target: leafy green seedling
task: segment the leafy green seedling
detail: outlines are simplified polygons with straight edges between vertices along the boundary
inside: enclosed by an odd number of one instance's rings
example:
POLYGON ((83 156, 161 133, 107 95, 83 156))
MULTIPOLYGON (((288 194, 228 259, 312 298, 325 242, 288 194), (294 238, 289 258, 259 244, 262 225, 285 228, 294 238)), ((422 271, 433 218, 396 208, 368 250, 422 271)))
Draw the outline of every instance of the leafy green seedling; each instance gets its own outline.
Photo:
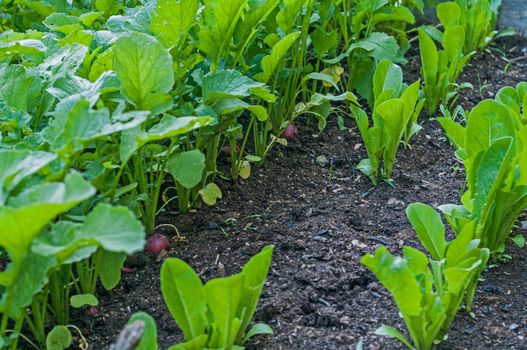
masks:
POLYGON ((416 122, 424 102, 419 96, 420 80, 407 87, 402 81, 402 72, 400 68, 389 61, 382 61, 378 67, 374 79, 374 93, 375 101, 372 114, 373 125, 370 126, 369 118, 364 110, 354 105, 351 108, 367 151, 368 159, 363 160, 358 164, 357 168, 367 175, 376 186, 382 180, 391 180, 392 172, 399 145, 405 134, 408 140, 419 128, 416 122))
POLYGON ((455 23, 459 20, 460 15, 459 11, 454 11, 448 16, 442 15, 440 7, 438 7, 438 14, 444 28, 444 32, 441 37, 443 50, 439 50, 427 31, 423 28, 419 29, 419 42, 422 68, 421 69, 424 82, 424 86, 423 90, 427 101, 425 107, 429 115, 433 116, 437 111, 439 104, 448 104, 456 95, 456 82, 464 67, 470 59, 473 53, 465 53, 464 49, 466 34, 465 28, 461 25, 455 23))
POLYGON ((429 350, 438 342, 442 341, 448 330, 449 326, 465 299, 468 308, 471 303, 476 284, 489 256, 489 250, 479 248, 479 240, 473 240, 471 231, 467 229, 455 239, 447 242, 445 236, 445 228, 438 213, 432 208, 424 204, 414 203, 408 207, 407 214, 419 238, 431 257, 430 258, 415 248, 404 246, 402 258, 394 256, 384 247, 380 247, 373 255, 365 255, 360 262, 372 270, 380 281, 392 295, 406 324, 412 343, 396 329, 385 325, 376 330, 376 334, 396 338, 410 349, 429 350))
POLYGON ((265 282, 270 265, 273 251, 273 246, 267 246, 244 266, 241 273, 226 277, 212 279, 204 285, 192 268, 180 259, 166 259, 161 271, 161 286, 164 298, 169 310, 184 334, 185 342, 169 348, 174 350, 195 349, 243 349, 242 345, 251 337, 258 334, 272 334, 269 326, 262 324, 255 324, 251 329, 247 330, 252 319, 265 282))
POLYGON ((446 205, 441 207, 457 233, 461 232, 468 222, 475 220, 479 223, 474 229, 474 238, 480 239, 482 246, 490 249, 492 253, 502 251, 519 216, 527 207, 527 128, 520 101, 525 100, 525 85, 521 85, 517 89, 505 88, 499 91, 495 100, 486 100, 477 105, 467 116, 466 128, 448 118, 443 117, 438 119, 450 140, 457 150, 456 155, 462 160, 465 167, 468 187, 461 200, 462 205, 446 205))

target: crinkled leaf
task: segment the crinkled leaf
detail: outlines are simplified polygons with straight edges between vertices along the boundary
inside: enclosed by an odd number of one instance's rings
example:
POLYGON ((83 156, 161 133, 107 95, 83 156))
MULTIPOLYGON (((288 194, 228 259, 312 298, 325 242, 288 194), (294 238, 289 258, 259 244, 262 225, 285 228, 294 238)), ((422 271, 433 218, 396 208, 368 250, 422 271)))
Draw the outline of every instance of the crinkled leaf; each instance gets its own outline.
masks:
POLYGON ((202 88, 202 93, 204 102, 211 103, 223 98, 241 98, 250 96, 252 89, 265 87, 265 85, 259 82, 257 82, 243 75, 239 72, 235 70, 223 70, 218 73, 213 73, 204 77, 202 88))
POLYGON ((229 51, 234 31, 239 20, 243 13, 248 0, 224 0, 220 1, 214 0, 203 0, 205 7, 202 14, 202 21, 199 33, 199 41, 198 48, 209 57, 212 67, 212 71, 215 71, 222 56, 229 51))
POLYGON ((161 0, 157 2, 155 10, 152 16, 152 22, 150 26, 151 31, 158 36, 161 42, 167 47, 178 47, 187 39, 187 35, 190 29, 196 22, 196 17, 199 7, 199 0, 161 0))
POLYGON ((8 201, 8 205, 0 207, 0 226, 2 229, 0 232, 0 245, 7 249, 14 262, 28 252, 29 247, 34 239, 42 229, 46 225, 57 215, 68 210, 84 200, 92 196, 95 192, 92 186, 83 179, 82 176, 75 174, 70 174, 65 177, 64 183, 45 183, 34 186, 8 201))
POLYGON ((211 123, 212 119, 208 117, 180 117, 164 116, 159 123, 146 132, 138 128, 133 128, 122 133, 120 148, 120 159, 124 162, 128 161, 131 156, 144 145, 148 143, 173 137, 187 133, 211 123))
POLYGON ((168 94, 171 90, 174 83, 174 75, 172 67, 173 63, 172 58, 168 52, 162 44, 154 38, 146 34, 134 32, 123 36, 118 39, 113 49, 114 55, 114 70, 122 83, 121 90, 125 97, 140 110, 149 110, 155 113, 165 111, 172 106, 172 97, 168 94))

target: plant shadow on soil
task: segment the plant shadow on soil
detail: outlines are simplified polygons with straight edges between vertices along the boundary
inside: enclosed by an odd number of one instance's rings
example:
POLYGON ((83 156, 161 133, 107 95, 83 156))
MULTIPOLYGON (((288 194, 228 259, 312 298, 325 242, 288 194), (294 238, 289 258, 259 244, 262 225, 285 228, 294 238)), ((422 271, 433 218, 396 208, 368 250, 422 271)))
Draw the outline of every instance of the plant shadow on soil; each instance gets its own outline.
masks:
MULTIPOLYGON (((317 135, 314 128, 300 125, 300 139, 286 148, 277 147, 264 168, 256 169, 248 180, 236 184, 220 180, 224 198, 214 207, 205 207, 190 216, 179 216, 170 210, 159 218, 159 223, 175 224, 187 239, 173 244, 168 255, 180 257, 196 269, 204 280, 224 274, 236 273, 247 260, 268 243, 276 246, 273 264, 254 320, 269 323, 275 331, 275 336, 255 337, 247 349, 354 349, 359 340, 363 340, 365 349, 403 349, 396 341, 374 335, 375 329, 384 323, 404 331, 404 325, 390 296, 374 276, 359 263, 360 258, 382 244, 399 255, 403 245, 421 247, 403 211, 409 203, 420 201, 434 206, 457 202, 464 190, 463 166, 454 159, 454 152, 437 123, 422 116, 423 129, 413 141, 411 150, 400 148, 394 173, 395 188, 385 185, 372 189, 370 181, 353 168, 366 154, 353 121, 347 120, 348 131, 340 131, 332 121, 321 135, 317 135), (322 167, 314 159, 323 154, 329 163, 322 167)), ((440 345, 439 349, 527 349, 527 279, 527 251, 508 246, 513 261, 487 269, 479 286, 474 308, 475 320, 462 309, 454 321, 447 340, 440 345)), ((130 258, 127 263, 135 272, 124 273, 122 283, 112 292, 101 292, 100 315, 96 317, 76 316, 71 322, 81 327, 92 349, 107 349, 132 314, 138 311, 149 312, 157 320, 160 348, 165 349, 181 340, 181 335, 164 304, 159 287, 159 270, 163 262, 145 252, 130 258)), ((482 99, 491 97, 501 87, 516 84, 525 79, 527 60, 518 59, 506 69, 507 62, 495 52, 476 56, 459 80, 474 83, 475 90, 464 90, 459 100, 464 107, 471 108, 482 99)), ((527 40, 514 37, 496 43, 510 60, 526 54, 527 40)), ((418 59, 404 67, 408 81, 418 79, 418 59)))

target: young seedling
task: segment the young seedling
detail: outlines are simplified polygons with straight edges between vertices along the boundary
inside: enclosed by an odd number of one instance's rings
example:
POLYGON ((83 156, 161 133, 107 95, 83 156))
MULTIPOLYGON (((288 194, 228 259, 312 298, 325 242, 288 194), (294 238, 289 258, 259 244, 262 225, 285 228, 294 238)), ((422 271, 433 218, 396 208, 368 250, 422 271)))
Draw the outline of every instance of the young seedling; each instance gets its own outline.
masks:
POLYGON ((400 68, 389 61, 382 61, 378 67, 374 79, 374 101, 372 116, 373 125, 370 126, 369 118, 364 110, 354 105, 351 108, 361 135, 366 147, 368 159, 363 160, 358 164, 357 168, 367 175, 376 186, 382 180, 391 181, 393 168, 398 148, 405 134, 407 140, 420 129, 416 122, 424 102, 419 96, 420 80, 408 86, 402 83, 402 72, 400 68))
POLYGON ((454 240, 447 242, 445 236, 445 229, 438 213, 432 208, 424 204, 414 203, 408 207, 407 214, 421 242, 428 252, 429 257, 413 247, 403 247, 403 257, 394 257, 385 247, 381 247, 372 255, 365 255, 360 262, 373 271, 381 283, 388 289, 396 303, 407 327, 411 342, 397 329, 384 325, 377 329, 376 334, 396 338, 410 349, 429 350, 437 343, 443 340, 454 317, 465 299, 466 307, 470 309, 476 284, 489 256, 489 250, 479 248, 479 240, 472 240, 472 232, 468 229, 464 231, 454 240))

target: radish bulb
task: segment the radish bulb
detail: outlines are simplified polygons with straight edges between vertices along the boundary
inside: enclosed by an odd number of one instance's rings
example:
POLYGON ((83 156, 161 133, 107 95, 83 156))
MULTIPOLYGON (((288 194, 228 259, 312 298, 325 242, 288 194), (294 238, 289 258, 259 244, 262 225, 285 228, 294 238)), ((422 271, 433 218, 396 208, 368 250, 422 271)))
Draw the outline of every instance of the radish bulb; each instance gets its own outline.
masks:
MULTIPOLYGON (((226 156, 231 156, 231 149, 230 145, 225 145, 227 146, 222 147, 222 153, 226 156)), ((238 144, 236 147, 236 153, 238 154, 240 151, 240 147, 238 144)))
POLYGON ((146 250, 150 252, 155 254, 159 254, 164 250, 168 250, 170 243, 169 239, 165 236, 161 234, 157 233, 154 233, 148 240, 146 246, 146 250))
POLYGON ((281 136, 289 141, 296 141, 298 134, 298 130, 296 126, 292 123, 290 123, 287 127, 282 133, 281 136))

